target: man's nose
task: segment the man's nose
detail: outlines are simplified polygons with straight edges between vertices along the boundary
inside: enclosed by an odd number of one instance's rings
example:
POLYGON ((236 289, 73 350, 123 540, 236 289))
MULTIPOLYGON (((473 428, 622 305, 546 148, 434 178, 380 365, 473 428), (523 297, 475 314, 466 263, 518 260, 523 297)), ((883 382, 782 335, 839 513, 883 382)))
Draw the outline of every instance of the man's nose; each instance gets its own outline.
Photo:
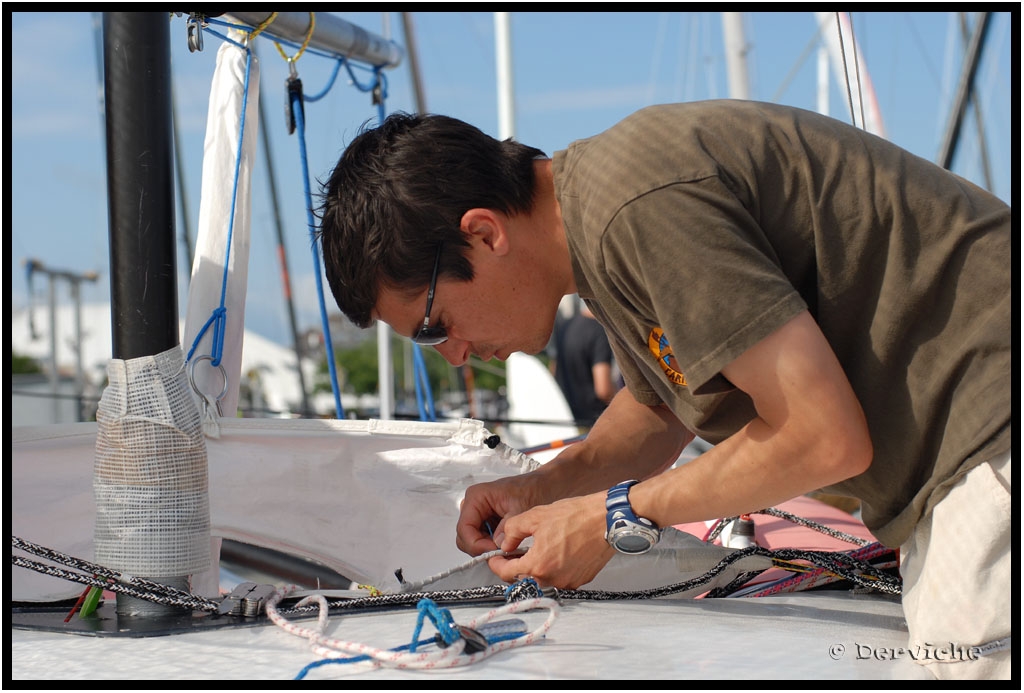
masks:
POLYGON ((433 347, 452 365, 457 367, 466 364, 469 358, 469 343, 465 341, 454 339, 450 337, 447 341, 433 347))

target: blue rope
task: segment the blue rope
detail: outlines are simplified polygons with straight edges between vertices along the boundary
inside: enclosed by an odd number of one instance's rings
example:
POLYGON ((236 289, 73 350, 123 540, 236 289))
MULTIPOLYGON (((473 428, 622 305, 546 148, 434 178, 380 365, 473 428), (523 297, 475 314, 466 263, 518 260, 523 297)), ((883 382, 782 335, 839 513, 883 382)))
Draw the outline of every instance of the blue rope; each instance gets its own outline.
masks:
MULTIPOLYGON (((435 626, 446 647, 463 638, 449 610, 439 606, 428 598, 422 598, 417 606, 418 612, 417 621, 410 644, 393 648, 388 651, 397 652, 407 650, 414 653, 417 647, 438 643, 436 638, 418 640, 426 618, 430 619, 435 626)), ((331 664, 349 664, 370 660, 370 655, 361 655, 348 658, 333 658, 317 660, 305 666, 296 676, 294 680, 302 680, 312 669, 331 664)), ((517 622, 512 622, 512 628, 506 628, 504 632, 496 632, 486 638, 488 645, 509 640, 523 636, 526 631, 519 627, 517 622)))
POLYGON ((311 241, 311 246, 323 334, 324 334, 328 365, 335 402, 337 418, 344 418, 344 412, 341 401, 332 341, 324 298, 320 257, 316 240, 316 228, 312 208, 312 197, 310 189, 306 146, 303 108, 297 92, 289 92, 289 99, 299 138, 299 150, 302 169, 304 190, 306 201, 307 220, 311 241))
MULTIPOLYGON (((351 664, 371 660, 370 655, 359 655, 348 658, 331 658, 318 660, 306 665, 296 676, 294 680, 301 680, 312 670, 319 667, 332 664, 351 664)), ((490 644, 511 640, 522 636, 527 632, 520 629, 516 629, 505 633, 489 635, 487 639, 490 644)), ((435 639, 424 639, 414 643, 417 647, 436 643, 435 639)), ((397 652, 412 649, 413 644, 396 647, 389 651, 397 652)))
MULTIPOLYGON (((202 27, 204 31, 242 49, 247 49, 247 47, 231 38, 225 34, 222 34, 204 25, 202 27)), ((221 21, 215 21, 211 19, 207 19, 206 22, 216 23, 231 28, 235 28, 241 30, 247 30, 251 28, 240 25, 231 24, 221 21)))
POLYGON ((352 84, 361 91, 366 92, 371 91, 379 86, 381 89, 381 100, 378 106, 382 109, 381 121, 383 121, 383 104, 387 94, 387 81, 385 76, 380 67, 373 68, 374 78, 372 82, 366 85, 361 84, 355 76, 352 70, 350 62, 346 61, 345 66, 350 78, 352 84))
POLYGON ((413 361, 417 399, 421 420, 428 421, 436 421, 433 398, 429 381, 429 377, 421 347, 417 344, 413 344, 413 361))
MULTIPOLYGON (((381 85, 382 105, 387 96, 387 86, 386 75, 378 68, 372 68, 374 75, 373 81, 367 85, 361 84, 354 74, 352 61, 344 55, 335 59, 334 68, 326 86, 322 91, 312 96, 303 95, 304 102, 315 102, 323 98, 331 89, 336 80, 342 66, 344 66, 350 78, 350 83, 363 92, 369 92, 381 85)), ((333 58, 333 56, 325 53, 321 53, 324 57, 333 58)), ((363 69, 371 69, 364 66, 357 66, 363 69)))
MULTIPOLYGON (((310 46, 306 46, 306 53, 313 55, 318 55, 335 61, 334 71, 324 90, 312 96, 303 95, 302 100, 312 102, 324 98, 331 90, 343 65, 353 86, 360 91, 373 91, 378 84, 382 85, 381 92, 383 96, 387 98, 387 76, 382 72, 382 68, 369 63, 353 62, 352 58, 323 50, 310 46), (374 72, 374 79, 368 84, 361 84, 352 71, 353 68, 374 72)), ((211 24, 247 32, 251 32, 254 28, 247 25, 236 24, 212 17, 206 17, 204 21, 203 31, 235 45, 245 48, 242 44, 209 28, 206 24, 211 24)), ((279 37, 271 40, 296 49, 302 48, 302 44, 279 37)), ((256 38, 267 38, 266 34, 260 34, 256 38)))
MULTIPOLYGON (((341 401, 332 342, 324 297, 320 256, 316 240, 316 227, 312 207, 312 197, 310 188, 305 139, 304 115, 301 102, 296 98, 300 95, 292 91, 289 96, 290 104, 295 121, 300 143, 300 156, 302 167, 308 226, 310 232, 311 244, 319 305, 329 370, 335 402, 337 418, 344 418, 344 412, 341 401)), ((378 102, 379 118, 382 123, 385 116, 383 97, 378 102)), ((375 72, 379 80, 381 73, 378 68, 375 72)), ((349 62, 345 61, 346 68, 349 62)))
POLYGON ((417 622, 412 637, 412 642, 409 647, 409 652, 415 652, 418 638, 425 620, 428 616, 448 647, 462 637, 449 610, 439 606, 432 600, 424 598, 419 601, 417 606, 418 612, 417 622))
POLYGON ((342 65, 346 59, 343 57, 336 61, 332 74, 325 88, 318 94, 311 96, 303 95, 304 102, 315 102, 323 98, 332 88, 342 65))
POLYGON ((417 345, 413 344, 413 361, 414 383, 417 406, 420 416, 420 420, 427 420, 427 416, 424 402, 424 398, 417 357, 419 356, 417 345))
POLYGON ((542 597, 543 593, 539 583, 532 577, 527 576, 514 583, 509 585, 505 590, 504 595, 507 603, 529 599, 542 597))

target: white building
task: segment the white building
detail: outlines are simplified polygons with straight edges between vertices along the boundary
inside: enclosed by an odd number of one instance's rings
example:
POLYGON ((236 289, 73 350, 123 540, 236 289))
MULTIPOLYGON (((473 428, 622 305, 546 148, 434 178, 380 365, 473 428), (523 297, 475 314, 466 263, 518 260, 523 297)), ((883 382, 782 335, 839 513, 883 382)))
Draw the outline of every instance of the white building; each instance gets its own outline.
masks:
MULTIPOLYGON (((10 329, 11 349, 15 353, 36 358, 47 372, 44 376, 29 376, 13 380, 8 387, 11 394, 11 425, 32 425, 76 421, 78 355, 76 345, 74 305, 63 305, 56 308, 56 339, 51 338, 49 306, 37 306, 30 310, 24 309, 12 313, 10 329), (58 377, 55 384, 48 374, 55 340, 58 377)), ((243 391, 253 392, 252 408, 287 414, 302 412, 302 396, 295 351, 247 330, 244 336, 241 374, 243 391)), ((90 399, 97 398, 106 382, 106 369, 112 353, 111 309, 108 303, 81 305, 81 364, 84 395, 90 399)), ((317 364, 304 358, 303 371, 307 389, 312 389, 317 364)), ((318 413, 333 417, 333 405, 326 411, 311 398, 311 404, 318 413)), ((248 408, 245 398, 240 398, 240 408, 248 408)))

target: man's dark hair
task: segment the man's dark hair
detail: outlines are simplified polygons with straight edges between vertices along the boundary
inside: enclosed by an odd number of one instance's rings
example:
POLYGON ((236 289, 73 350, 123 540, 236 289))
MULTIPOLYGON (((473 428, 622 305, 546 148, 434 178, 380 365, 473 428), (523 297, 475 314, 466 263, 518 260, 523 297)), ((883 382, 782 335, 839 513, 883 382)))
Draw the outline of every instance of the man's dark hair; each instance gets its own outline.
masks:
POLYGON ((543 151, 509 140, 501 141, 460 120, 440 115, 391 114, 378 128, 362 129, 342 154, 321 193, 319 240, 329 286, 340 309, 357 327, 369 327, 373 322, 371 315, 381 287, 416 295, 428 285, 439 244, 443 244, 440 275, 467 281, 473 280, 473 268, 463 254, 469 245, 460 228, 461 217, 471 208, 493 209, 509 215, 528 212, 532 205, 535 179, 533 159, 545 156, 543 151))

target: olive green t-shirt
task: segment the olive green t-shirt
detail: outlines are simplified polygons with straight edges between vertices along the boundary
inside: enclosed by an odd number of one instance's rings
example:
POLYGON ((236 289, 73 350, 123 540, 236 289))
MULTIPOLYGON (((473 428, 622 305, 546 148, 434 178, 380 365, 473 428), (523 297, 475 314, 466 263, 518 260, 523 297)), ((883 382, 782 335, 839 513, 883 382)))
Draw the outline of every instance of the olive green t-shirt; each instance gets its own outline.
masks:
POLYGON ((628 388, 641 404, 666 403, 691 431, 714 444, 733 434, 756 415, 751 400, 720 375, 724 366, 806 308, 815 319, 839 359, 866 414, 875 454, 869 470, 826 490, 862 499, 862 520, 880 541, 893 547, 905 541, 936 487, 985 457, 1009 449, 1011 353, 1010 208, 1002 201, 963 179, 874 135, 810 111, 756 102, 721 100, 647 107, 597 136, 576 142, 553 156, 555 183, 579 292, 606 328, 628 388))

